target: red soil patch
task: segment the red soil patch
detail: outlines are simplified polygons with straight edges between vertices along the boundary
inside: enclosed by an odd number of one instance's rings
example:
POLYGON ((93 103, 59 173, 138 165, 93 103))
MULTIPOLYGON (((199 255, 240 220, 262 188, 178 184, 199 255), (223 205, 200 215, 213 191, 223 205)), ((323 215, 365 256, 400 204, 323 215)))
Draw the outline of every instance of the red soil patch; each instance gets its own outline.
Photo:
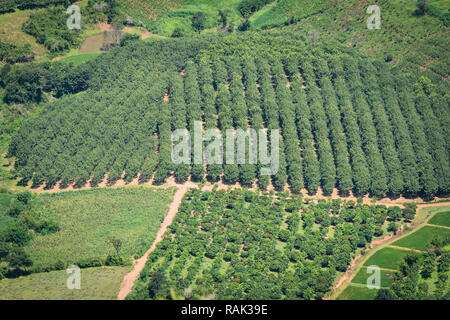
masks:
POLYGON ((105 31, 112 31, 112 26, 106 22, 102 22, 102 23, 97 24, 97 26, 100 30, 105 31))
POLYGON ((176 192, 174 196, 173 201, 170 205, 169 210, 156 235, 155 239, 150 247, 143 256, 134 262, 133 270, 125 275, 123 282, 121 284, 118 296, 118 300, 124 300, 131 291, 136 280, 144 267, 151 252, 155 250, 156 246, 162 239, 167 229, 171 224, 175 216, 182 201, 184 195, 189 188, 191 184, 186 184, 179 188, 176 192))
POLYGON ((144 40, 150 37, 155 36, 153 34, 149 32, 145 32, 143 35, 142 33, 141 40, 144 40))

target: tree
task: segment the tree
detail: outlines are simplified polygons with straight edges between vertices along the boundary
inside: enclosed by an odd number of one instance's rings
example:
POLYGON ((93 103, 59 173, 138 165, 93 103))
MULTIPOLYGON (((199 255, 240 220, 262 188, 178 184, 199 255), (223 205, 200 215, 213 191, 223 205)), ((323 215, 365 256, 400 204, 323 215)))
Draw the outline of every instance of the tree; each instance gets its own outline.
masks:
POLYGON ((238 30, 241 31, 246 31, 250 29, 250 22, 247 18, 240 26, 239 24, 238 30))
POLYGON ((414 11, 415 15, 421 16, 425 14, 427 10, 427 3, 426 5, 427 0, 418 0, 416 6, 417 4, 417 9, 414 11))
POLYGON ((430 278, 433 272, 436 268, 436 255, 431 251, 429 251, 426 255, 423 261, 421 274, 424 279, 426 279, 430 278))
POLYGON ((154 299, 159 297, 166 298, 169 294, 169 284, 163 272, 159 271, 157 271, 152 274, 151 279, 149 283, 148 288, 149 298, 154 299))
POLYGON ((11 244, 3 241, 0 241, 0 262, 3 258, 7 257, 9 253, 12 248, 11 244))
POLYGON ((394 297, 392 293, 389 289, 379 289, 375 298, 375 300, 394 300, 394 297))
POLYGON ((222 24, 222 28, 225 28, 227 24, 227 16, 225 12, 221 10, 219 10, 219 14, 221 21, 222 24))
POLYGON ((392 222, 389 223, 387 231, 388 230, 389 232, 393 232, 395 236, 396 232, 397 234, 398 228, 398 224, 392 221, 392 222))
POLYGON ((7 227, 3 232, 4 241, 13 243, 14 244, 18 246, 23 246, 27 244, 31 238, 29 234, 28 230, 25 226, 18 224, 14 224, 12 225, 7 227))
POLYGON ((110 242, 113 246, 116 251, 116 254, 119 255, 120 250, 122 246, 122 240, 118 239, 119 238, 112 237, 110 240, 110 242))
POLYGON ((179 38, 184 36, 184 34, 183 29, 177 27, 177 28, 174 29, 171 35, 171 37, 175 38, 179 38))
POLYGON ((19 193, 17 196, 17 200, 21 202, 26 205, 30 201, 32 194, 31 196, 31 192, 27 191, 26 191, 19 193))
POLYGON ((6 259, 6 260, 12 268, 19 268, 30 267, 34 264, 30 258, 27 253, 26 253, 22 247, 14 247, 9 253, 6 259))
POLYGON ((204 30, 205 27, 206 17, 203 12, 197 12, 191 19, 192 27, 200 34, 201 31, 204 30))

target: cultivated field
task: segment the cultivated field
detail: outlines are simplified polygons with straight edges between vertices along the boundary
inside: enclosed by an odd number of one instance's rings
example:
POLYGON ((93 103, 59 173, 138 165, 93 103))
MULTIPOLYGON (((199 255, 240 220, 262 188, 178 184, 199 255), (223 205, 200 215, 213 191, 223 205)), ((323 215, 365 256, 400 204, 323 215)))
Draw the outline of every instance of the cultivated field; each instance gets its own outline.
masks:
POLYGON ((34 274, 14 279, 6 279, 0 280, 0 300, 111 300, 116 298, 123 277, 130 267, 100 267, 94 268, 81 269, 81 289, 68 290, 66 281, 68 276, 65 270, 34 274))
POLYGON ((416 232, 393 243, 393 245, 417 250, 425 251, 427 243, 428 243, 436 237, 442 239, 450 236, 450 229, 434 227, 430 226, 425 226, 416 232))
POLYGON ((342 203, 338 201, 321 201, 317 204, 303 202, 302 197, 287 199, 287 193, 280 193, 275 197, 238 189, 230 191, 214 189, 206 193, 192 188, 185 196, 175 219, 161 242, 150 255, 148 261, 128 299, 159 298, 184 298, 191 297, 211 299, 302 299, 321 298, 329 291, 337 275, 345 271, 356 251, 363 247, 374 238, 374 232, 384 224, 387 212, 386 208, 364 205, 354 207, 354 203, 342 203), (364 221, 364 226, 355 233, 355 220, 364 221), (152 278, 164 279, 152 290, 152 278), (376 222, 372 215, 381 215, 376 222), (331 237, 330 229, 335 229, 331 237))
POLYGON ((428 223, 431 224, 438 225, 450 228, 450 211, 446 211, 448 212, 440 212, 435 215, 432 219, 430 219, 428 223))
POLYGON ((121 240, 123 244, 120 254, 128 259, 141 256, 151 244, 172 200, 174 189, 156 190, 149 187, 129 187, 125 188, 103 189, 95 189, 84 191, 65 192, 53 194, 43 194, 38 197, 43 208, 59 223, 61 231, 48 235, 36 235, 25 248, 34 262, 33 267, 35 271, 44 270, 61 262, 65 265, 74 264, 85 264, 96 259, 103 262, 107 255, 115 254, 114 248, 108 240, 114 237, 121 240))

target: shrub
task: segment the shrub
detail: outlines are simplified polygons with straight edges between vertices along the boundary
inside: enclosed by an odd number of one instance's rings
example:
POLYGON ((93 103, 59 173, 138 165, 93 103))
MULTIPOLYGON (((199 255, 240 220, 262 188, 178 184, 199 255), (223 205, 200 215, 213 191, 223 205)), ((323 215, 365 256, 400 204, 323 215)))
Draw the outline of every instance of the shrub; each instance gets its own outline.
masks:
POLYGON ((11 244, 3 241, 1 241, 0 244, 0 261, 8 255, 12 247, 11 248, 11 244))
POLYGON ((8 262, 10 267, 18 269, 21 269, 26 267, 30 267, 34 264, 30 258, 23 248, 19 247, 14 247, 10 252, 7 257, 6 261, 8 262))
POLYGON ((180 28, 175 28, 171 35, 171 37, 176 38, 183 37, 184 35, 184 31, 180 28))
POLYGON ((107 259, 106 257, 105 265, 110 266, 119 266, 124 265, 124 260, 121 256, 117 255, 108 255, 107 259))
POLYGON ((7 214, 12 217, 16 217, 20 215, 25 209, 26 208, 24 204, 21 202, 17 201, 13 201, 13 202, 10 207, 7 211, 7 214))
POLYGON ((23 246, 27 244, 31 239, 27 228, 21 225, 17 224, 13 224, 13 225, 7 227, 3 232, 4 241, 12 243, 18 246, 23 246))
POLYGON ((289 240, 291 234, 288 230, 284 229, 279 232, 279 236, 278 236, 280 240, 281 241, 285 242, 289 240))
POLYGON ((27 203, 31 200, 32 194, 31 196, 31 192, 27 191, 23 192, 22 192, 17 195, 17 200, 23 203, 24 204, 29 204, 27 203))

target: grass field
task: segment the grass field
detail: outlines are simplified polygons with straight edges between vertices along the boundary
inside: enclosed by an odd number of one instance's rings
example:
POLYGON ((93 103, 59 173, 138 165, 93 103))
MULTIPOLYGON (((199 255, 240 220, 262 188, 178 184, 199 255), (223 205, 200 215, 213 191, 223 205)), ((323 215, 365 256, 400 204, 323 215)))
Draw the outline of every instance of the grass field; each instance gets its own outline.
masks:
POLYGON ((426 226, 412 234, 405 237, 393 243, 392 245, 419 250, 426 251, 426 246, 433 238, 437 236, 437 237, 442 238, 450 236, 450 229, 441 228, 437 227, 430 226, 426 226))
POLYGON ((359 286, 349 285, 342 293, 337 299, 338 300, 372 300, 376 297, 377 291, 376 289, 368 289, 367 287, 363 286, 359 286))
POLYGON ((58 60, 65 63, 73 63, 74 65, 78 65, 86 62, 97 57, 97 56, 101 54, 101 52, 97 52, 95 53, 90 53, 74 55, 62 58, 62 59, 58 60))
POLYGON ((200 12, 200 11, 205 14, 206 18, 205 28, 208 29, 220 26, 219 10, 226 12, 228 23, 233 22, 236 27, 241 17, 237 9, 237 7, 241 0, 218 1, 219 0, 186 0, 182 6, 177 7, 163 15, 160 16, 156 21, 152 20, 148 20, 147 27, 151 32, 165 36, 170 36, 176 27, 182 30, 187 34, 195 32, 191 24, 191 19, 195 13, 200 12))
POLYGON ((325 7, 330 5, 329 1, 320 0, 312 1, 284 0, 278 0, 280 1, 275 1, 266 6, 262 9, 254 14, 250 19, 252 29, 257 29, 283 25, 287 21, 292 18, 301 18, 316 14, 322 11, 325 7))
POLYGON ((22 25, 28 18, 32 10, 17 10, 16 12, 5 14, 0 14, 0 40, 15 44, 16 45, 21 45, 30 44, 32 51, 35 56, 35 60, 39 61, 47 56, 48 50, 42 45, 38 43, 35 38, 29 35, 22 31, 22 25))
POLYGON ((150 246, 163 219, 168 210, 168 206, 176 189, 172 188, 158 190, 146 186, 83 190, 40 195, 38 200, 42 206, 52 218, 59 222, 60 232, 44 236, 36 235, 28 245, 26 249, 34 262, 34 267, 45 267, 60 261, 70 264, 76 264, 81 260, 100 257, 105 259, 107 255, 114 253, 114 249, 108 239, 115 237, 123 241, 121 253, 124 257, 141 256, 150 246))
POLYGON ((450 211, 445 211, 447 212, 440 212, 436 214, 433 218, 429 220, 429 224, 433 224, 443 226, 450 227, 450 211))
POLYGON ((375 265, 381 268, 397 270, 399 264, 402 259, 409 251, 404 250, 400 250, 392 248, 387 247, 378 251, 365 262, 364 265, 365 266, 375 265))
MULTIPOLYGON (((374 273, 367 273, 367 267, 366 269, 365 267, 360 269, 356 276, 352 279, 352 283, 354 283, 366 285, 367 281, 367 279, 374 273)), ((392 282, 392 277, 393 273, 392 271, 380 270, 381 280, 381 287, 389 287, 392 282)))
POLYGON ((68 275, 65 270, 34 274, 27 276, 14 279, 6 279, 0 280, 0 300, 22 300, 26 299, 37 300, 79 300, 116 299, 121 283, 125 274, 129 271, 129 267, 100 267, 94 268, 81 269, 81 288, 72 290, 67 289, 67 279, 68 275))

